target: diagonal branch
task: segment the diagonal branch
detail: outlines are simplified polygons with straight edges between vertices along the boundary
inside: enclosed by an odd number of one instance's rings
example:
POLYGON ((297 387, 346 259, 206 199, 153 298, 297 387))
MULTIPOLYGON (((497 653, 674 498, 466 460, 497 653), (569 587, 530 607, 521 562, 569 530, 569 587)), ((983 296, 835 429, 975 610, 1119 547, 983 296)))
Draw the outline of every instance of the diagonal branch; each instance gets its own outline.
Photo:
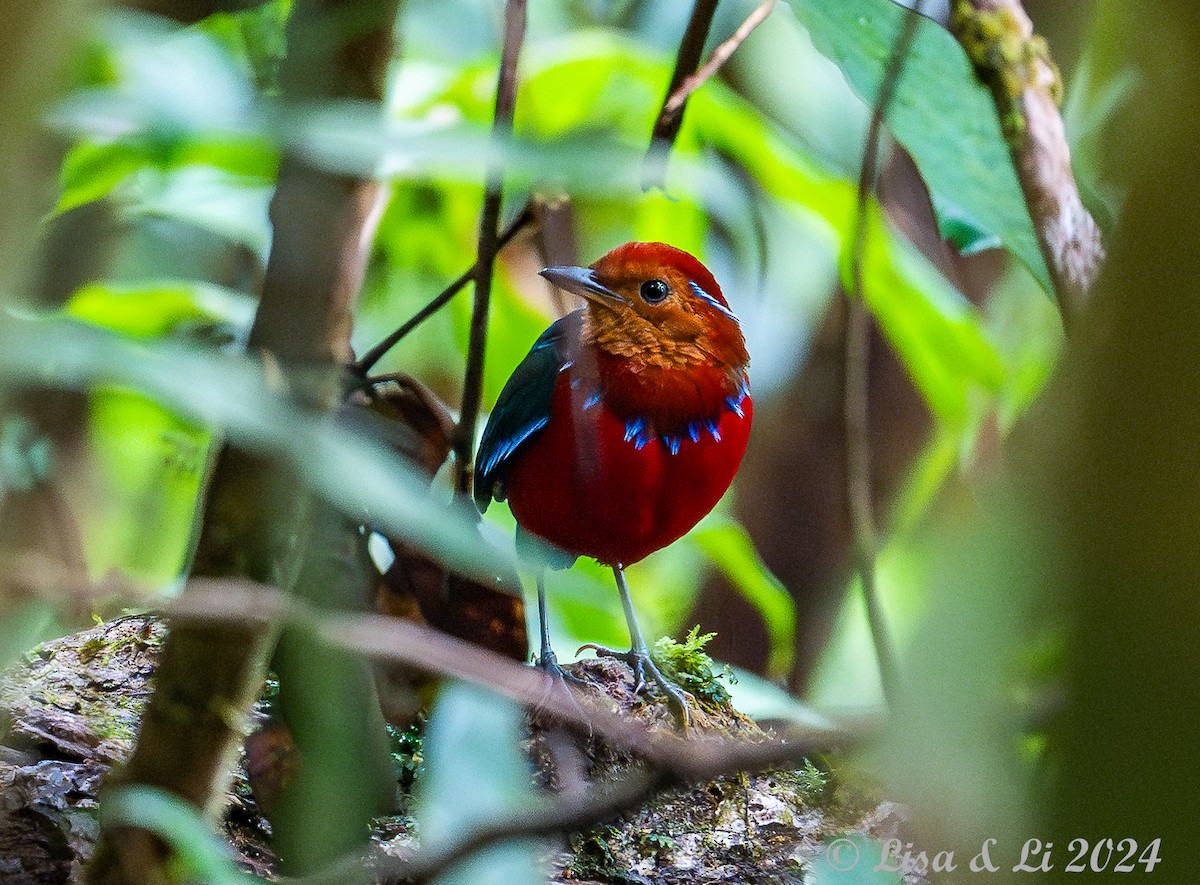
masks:
MULTIPOLYGON (((374 346, 355 362, 351 368, 356 375, 365 376, 386 353, 417 327, 443 307, 462 289, 477 276, 478 263, 471 266, 408 320, 374 346)), ((532 205, 528 203, 499 235, 497 239, 497 251, 501 250, 535 219, 532 205)))
POLYGON ((459 423, 454 433, 453 446, 457 460, 457 492, 465 495, 470 491, 473 475, 473 454, 477 422, 481 401, 488 318, 495 257, 499 247, 499 217, 502 199, 503 177, 502 149, 511 136, 517 89, 517 66, 526 27, 526 0, 507 0, 505 7, 505 25, 492 131, 493 158, 489 166, 487 186, 481 217, 477 256, 474 269, 475 293, 459 423))
MULTIPOLYGON (((660 791, 709 781, 721 775, 799 763, 815 753, 854 747, 865 734, 833 728, 801 728, 757 743, 734 738, 690 739, 649 727, 579 698, 583 703, 572 702, 548 675, 420 624, 374 614, 340 615, 319 612, 297 599, 266 586, 240 580, 196 580, 184 595, 166 608, 173 621, 196 621, 215 624, 290 624, 310 627, 330 644, 377 659, 399 663, 445 677, 465 679, 534 707, 547 715, 607 739, 645 761, 647 765, 578 796, 562 797, 535 807, 514 809, 511 814, 458 834, 451 842, 420 850, 409 859, 373 858, 373 864, 388 882, 427 882, 453 863, 493 843, 515 838, 581 830, 642 803, 660 791)), ((307 885, 341 880, 346 869, 360 867, 361 859, 353 856, 326 873, 304 879, 307 885)))
POLYGON ((688 77, 693 74, 699 64, 717 6, 718 0, 695 0, 692 13, 678 50, 674 70, 664 98, 664 106, 655 123, 646 157, 643 186, 648 189, 653 186, 661 186, 665 169, 665 159, 674 143, 682 122, 684 103, 673 111, 668 111, 666 105, 688 77))
POLYGON ((776 0, 763 0, 741 24, 730 38, 718 45, 704 65, 687 77, 668 97, 663 107, 663 114, 675 114, 682 120, 682 109, 693 92, 713 76, 752 32, 766 19, 776 4, 776 0))
POLYGON ((953 0, 949 27, 972 60, 979 78, 990 88, 1010 147, 1018 177, 1050 276, 1065 326, 1086 302, 1089 291, 1099 273, 1104 257, 1099 228, 1082 203, 1072 170, 1070 153, 1058 104, 1063 85, 1044 40, 1035 34, 1033 24, 1018 0, 953 0))

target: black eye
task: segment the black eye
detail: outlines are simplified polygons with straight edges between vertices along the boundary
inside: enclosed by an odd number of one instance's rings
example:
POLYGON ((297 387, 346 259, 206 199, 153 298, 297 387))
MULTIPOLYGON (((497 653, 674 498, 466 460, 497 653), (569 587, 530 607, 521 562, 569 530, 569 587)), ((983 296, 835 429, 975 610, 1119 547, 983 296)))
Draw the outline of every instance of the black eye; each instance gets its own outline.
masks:
POLYGON ((669 295, 670 290, 666 282, 660 279, 652 279, 643 283, 640 288, 640 295, 647 303, 656 304, 664 300, 669 295))

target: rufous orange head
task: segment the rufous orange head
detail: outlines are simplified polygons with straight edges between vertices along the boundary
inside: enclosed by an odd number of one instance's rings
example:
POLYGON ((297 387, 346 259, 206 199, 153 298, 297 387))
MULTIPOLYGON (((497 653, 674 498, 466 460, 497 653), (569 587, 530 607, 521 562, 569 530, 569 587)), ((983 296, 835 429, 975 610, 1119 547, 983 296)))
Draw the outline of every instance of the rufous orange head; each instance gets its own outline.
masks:
POLYGON ((711 273, 692 254, 659 242, 629 242, 610 251, 589 267, 550 267, 540 273, 550 282, 589 300, 583 338, 589 343, 616 356, 660 367, 678 369, 703 364, 741 371, 749 361, 741 328, 711 273))

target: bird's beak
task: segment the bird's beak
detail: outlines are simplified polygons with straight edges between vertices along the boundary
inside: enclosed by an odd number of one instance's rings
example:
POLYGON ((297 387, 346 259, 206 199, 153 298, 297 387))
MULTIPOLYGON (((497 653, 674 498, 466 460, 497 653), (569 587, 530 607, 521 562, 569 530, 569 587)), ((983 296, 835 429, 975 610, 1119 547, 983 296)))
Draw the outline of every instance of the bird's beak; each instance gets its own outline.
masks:
POLYGON ((600 282, 592 268, 569 266, 543 268, 539 273, 557 287, 576 294, 596 303, 612 308, 625 304, 623 297, 600 282))

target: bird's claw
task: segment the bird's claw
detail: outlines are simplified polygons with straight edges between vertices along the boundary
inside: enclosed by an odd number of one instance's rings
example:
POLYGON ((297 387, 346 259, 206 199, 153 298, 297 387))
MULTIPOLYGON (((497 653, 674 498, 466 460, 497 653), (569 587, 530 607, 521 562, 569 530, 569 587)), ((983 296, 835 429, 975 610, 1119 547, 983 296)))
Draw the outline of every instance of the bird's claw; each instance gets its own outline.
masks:
POLYGON ((647 688, 647 673, 665 696, 669 708, 680 730, 686 731, 691 723, 689 703, 695 704, 694 696, 666 678, 647 652, 636 649, 620 651, 593 644, 587 644, 580 647, 580 652, 586 649, 592 650, 597 657, 608 657, 623 661, 631 668, 634 678, 634 693, 640 695, 647 688))
POLYGON ((556 654, 551 649, 544 649, 542 653, 535 661, 535 666, 556 680, 571 684, 582 686, 588 683, 584 680, 565 669, 558 664, 556 654))
POLYGON ((544 693, 533 709, 536 715, 554 715, 553 706, 547 703, 552 693, 563 693, 568 704, 574 711, 579 722, 585 724, 589 735, 592 733, 591 718, 569 686, 573 685, 584 686, 587 682, 564 669, 558 664, 554 652, 547 649, 535 660, 535 667, 550 676, 544 693))

